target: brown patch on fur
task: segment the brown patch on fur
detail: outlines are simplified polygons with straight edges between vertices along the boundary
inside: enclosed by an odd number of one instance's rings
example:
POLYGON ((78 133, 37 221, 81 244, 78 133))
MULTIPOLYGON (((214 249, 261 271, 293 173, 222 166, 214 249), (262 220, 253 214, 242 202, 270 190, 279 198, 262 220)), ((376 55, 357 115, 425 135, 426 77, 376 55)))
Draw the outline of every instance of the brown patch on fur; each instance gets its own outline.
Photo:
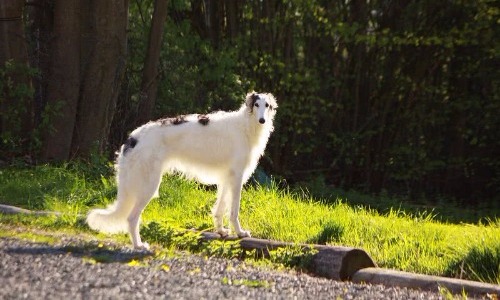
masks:
POLYGON ((198 122, 203 125, 205 126, 208 125, 208 124, 210 120, 208 116, 203 114, 199 115, 198 116, 198 122))
POLYGON ((138 141, 137 139, 133 137, 129 137, 125 142, 123 148, 123 155, 125 155, 129 150, 134 148, 136 145, 138 141))
POLYGON ((178 116, 173 118, 167 118, 161 119, 156 122, 158 122, 162 125, 179 125, 188 122, 185 118, 185 116, 183 115, 178 116))
POLYGON ((253 92, 250 96, 247 96, 246 104, 250 111, 250 113, 252 113, 254 108, 255 103, 260 99, 260 98, 257 93, 253 92))
POLYGON ((252 94, 251 98, 252 102, 251 108, 253 112, 253 108, 255 104, 260 98, 257 94, 253 93, 255 94, 252 94))

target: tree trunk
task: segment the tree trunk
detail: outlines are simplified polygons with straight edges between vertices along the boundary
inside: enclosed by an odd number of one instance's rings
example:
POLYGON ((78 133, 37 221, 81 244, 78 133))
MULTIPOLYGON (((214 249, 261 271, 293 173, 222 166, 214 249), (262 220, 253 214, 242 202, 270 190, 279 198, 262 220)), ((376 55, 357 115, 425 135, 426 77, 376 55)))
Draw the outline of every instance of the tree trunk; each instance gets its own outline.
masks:
POLYGON ((42 160, 47 161, 53 160, 60 161, 67 160, 70 154, 73 131, 77 113, 80 83, 80 0, 56 0, 54 4, 54 13, 53 34, 51 46, 51 58, 50 73, 48 76, 47 99, 47 104, 50 110, 54 108, 56 113, 52 116, 50 131, 45 133, 43 147, 41 155, 42 160))
POLYGON ((83 51, 87 52, 82 55, 81 67, 82 71, 81 91, 72 143, 72 154, 80 156, 88 156, 94 152, 100 153, 106 147, 110 126, 126 65, 126 40, 128 5, 128 0, 111 0, 107 1, 82 2, 82 11, 87 12, 81 15, 84 38, 83 51))
POLYGON ((8 147, 21 147, 14 150, 23 152, 28 149, 33 127, 33 103, 30 91, 32 87, 31 80, 27 67, 29 68, 27 47, 25 38, 23 20, 22 21, 24 4, 24 0, 1 0, 0 5, 0 68, 6 67, 6 63, 12 64, 5 76, 12 84, 2 84, 3 88, 0 94, 6 96, 0 98, 0 135, 3 140, 8 140, 12 144, 8 147))
POLYGON ((226 25, 228 37, 229 38, 231 42, 235 42, 235 40, 239 33, 239 24, 238 19, 239 21, 238 6, 238 1, 230 0, 225 0, 224 3, 225 9, 226 25))
POLYGON ((29 6, 26 7, 29 26, 27 27, 28 39, 31 43, 30 60, 31 65, 38 70, 38 76, 32 78, 34 87, 34 120, 35 126, 39 126, 43 120, 43 116, 42 112, 47 101, 47 89, 49 73, 51 52, 49 45, 51 40, 53 21, 52 0, 31 0, 29 6))
POLYGON ((212 0, 207 0, 207 8, 210 20, 210 22, 208 26, 210 38, 211 38, 212 44, 215 49, 219 49, 221 41, 221 23, 224 18, 222 10, 224 4, 220 1, 212 0))
POLYGON ((154 107, 156 101, 158 86, 158 68, 165 22, 167 15, 168 0, 155 0, 153 16, 148 45, 147 54, 145 58, 140 96, 141 96, 141 100, 139 104, 138 121, 138 125, 146 122, 150 120, 152 116, 154 107))

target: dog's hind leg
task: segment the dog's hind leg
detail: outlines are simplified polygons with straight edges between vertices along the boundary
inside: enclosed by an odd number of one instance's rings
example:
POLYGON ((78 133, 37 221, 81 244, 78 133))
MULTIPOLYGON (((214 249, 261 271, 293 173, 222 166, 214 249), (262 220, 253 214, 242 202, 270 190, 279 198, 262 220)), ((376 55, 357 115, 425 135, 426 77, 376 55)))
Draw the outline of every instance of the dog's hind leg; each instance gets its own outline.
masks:
POLYGON ((149 247, 148 243, 143 243, 141 240, 139 228, 140 222, 140 217, 144 209, 150 201, 153 196, 156 195, 158 189, 161 181, 161 170, 156 172, 151 172, 147 177, 142 179, 143 183, 140 188, 137 195, 137 200, 129 215, 127 219, 128 223, 128 229, 134 249, 148 249, 149 247))

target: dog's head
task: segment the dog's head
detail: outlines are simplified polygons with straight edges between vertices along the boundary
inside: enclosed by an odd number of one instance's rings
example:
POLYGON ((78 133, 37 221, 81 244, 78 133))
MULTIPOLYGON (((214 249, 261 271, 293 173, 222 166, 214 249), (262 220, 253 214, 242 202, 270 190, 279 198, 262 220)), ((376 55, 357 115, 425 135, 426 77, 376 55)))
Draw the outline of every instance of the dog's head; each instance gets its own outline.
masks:
POLYGON ((267 120, 272 121, 276 113, 277 104, 276 100, 272 94, 268 93, 260 93, 252 92, 247 94, 245 102, 248 109, 250 113, 254 115, 260 124, 265 124, 267 120))

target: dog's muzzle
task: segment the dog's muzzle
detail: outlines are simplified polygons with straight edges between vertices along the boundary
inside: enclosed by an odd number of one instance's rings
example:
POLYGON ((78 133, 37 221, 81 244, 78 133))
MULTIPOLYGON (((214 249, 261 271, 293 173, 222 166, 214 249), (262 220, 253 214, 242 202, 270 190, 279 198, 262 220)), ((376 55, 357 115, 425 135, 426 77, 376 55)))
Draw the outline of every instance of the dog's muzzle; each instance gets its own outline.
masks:
POLYGON ((260 124, 264 124, 265 123, 265 119, 264 118, 260 118, 259 121, 260 124))

